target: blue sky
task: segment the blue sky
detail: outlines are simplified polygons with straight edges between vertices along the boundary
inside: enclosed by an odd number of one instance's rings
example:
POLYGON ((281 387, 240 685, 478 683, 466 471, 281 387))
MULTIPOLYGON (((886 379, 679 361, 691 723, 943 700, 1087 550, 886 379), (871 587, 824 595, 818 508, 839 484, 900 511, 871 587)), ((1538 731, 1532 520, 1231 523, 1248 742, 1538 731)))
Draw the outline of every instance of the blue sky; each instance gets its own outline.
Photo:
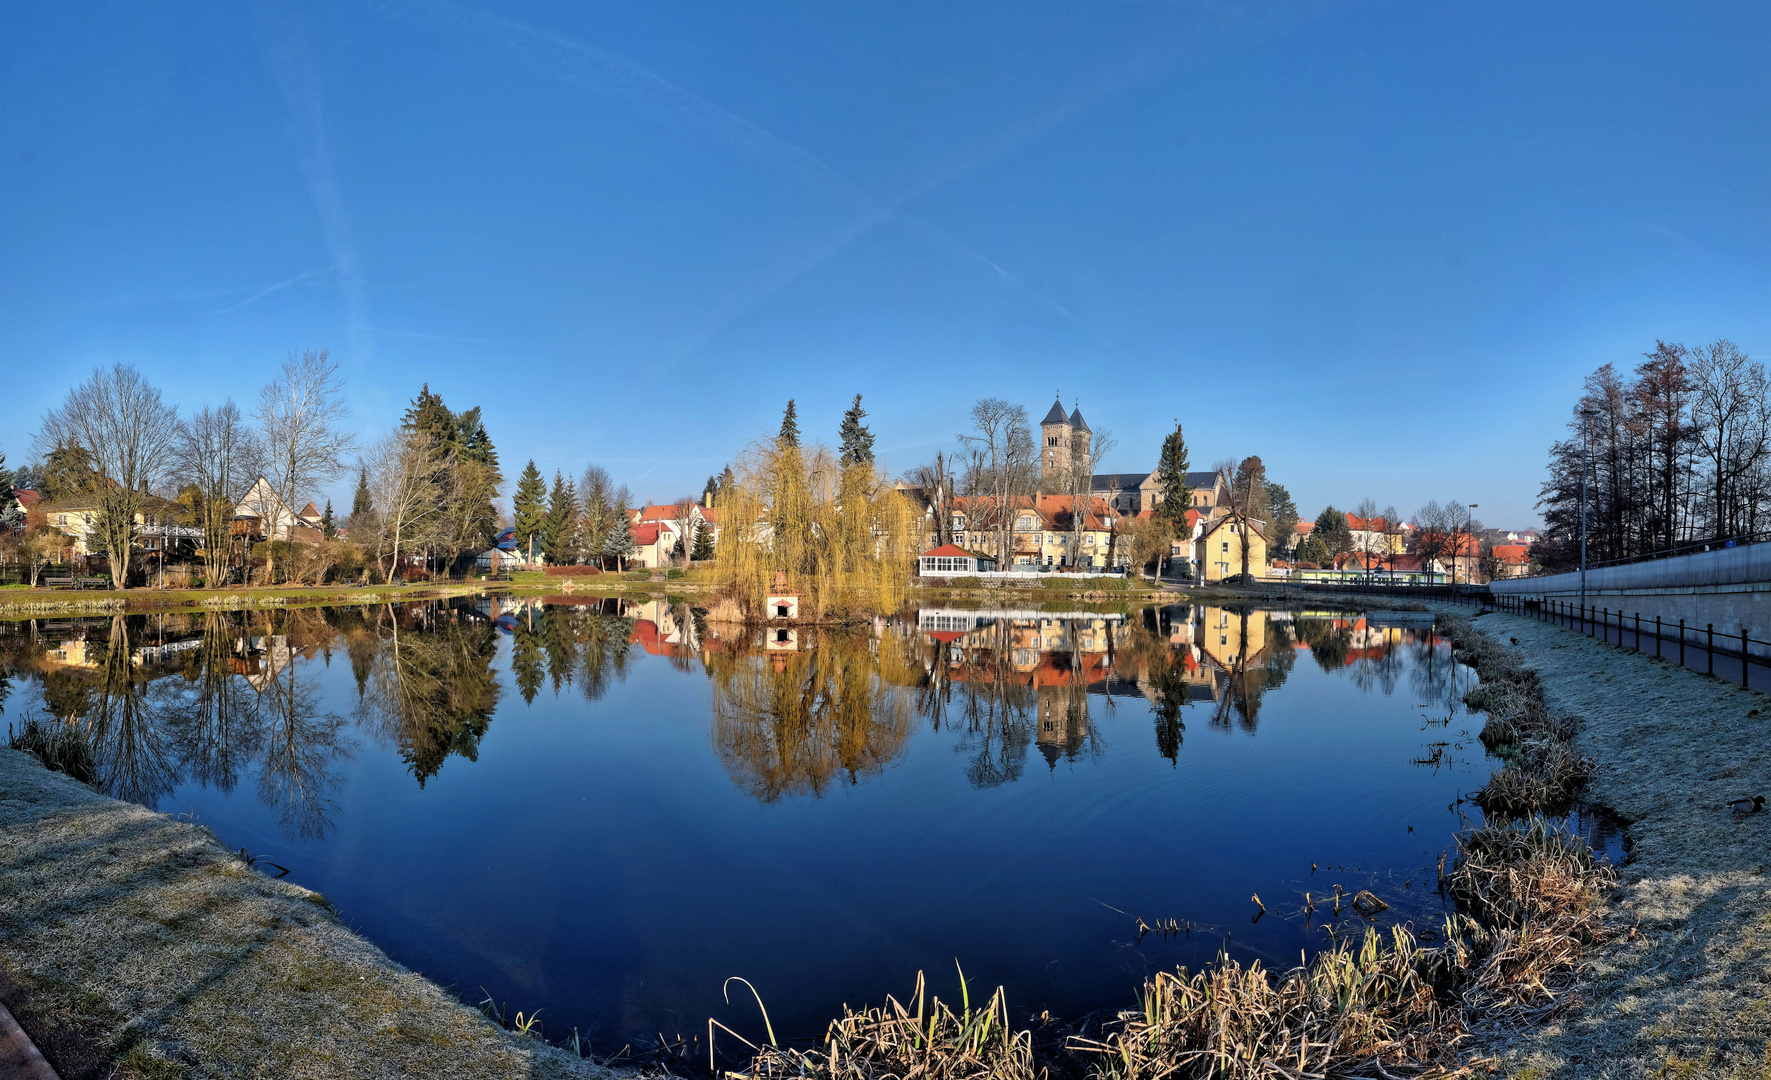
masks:
POLYGON ((1000 395, 1043 415, 1056 389, 1120 443, 1105 469, 1148 469, 1173 418, 1184 422, 1195 465, 1258 452, 1308 515, 1370 495, 1410 513, 1428 498, 1474 500, 1490 525, 1530 524, 1544 460, 1585 373, 1607 360, 1631 367, 1656 340, 1731 340, 1771 359, 1767 193, 1771 188, 1771 9, 1764 5, 1341 3, 485 5, 395 1, 312 5, 14 5, 0 42, 0 451, 24 461, 40 415, 98 363, 133 362, 181 406, 253 397, 287 350, 328 346, 341 361, 364 439, 386 430, 425 381, 455 407, 482 406, 510 476, 531 456, 549 473, 599 461, 643 498, 689 493, 797 399, 807 434, 831 440, 848 398, 863 393, 887 468, 904 470, 951 446, 975 398, 1000 395))

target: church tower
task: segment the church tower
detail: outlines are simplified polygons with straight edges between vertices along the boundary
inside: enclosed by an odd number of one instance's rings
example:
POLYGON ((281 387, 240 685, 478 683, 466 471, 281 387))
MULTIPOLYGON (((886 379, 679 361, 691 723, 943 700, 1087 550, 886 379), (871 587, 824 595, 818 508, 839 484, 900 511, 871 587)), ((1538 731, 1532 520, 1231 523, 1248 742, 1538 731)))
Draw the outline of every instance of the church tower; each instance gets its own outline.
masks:
POLYGON ((1048 477, 1061 475, 1069 469, 1072 426, 1059 400, 1054 400, 1054 404, 1041 422, 1042 441, 1040 462, 1042 474, 1048 477))

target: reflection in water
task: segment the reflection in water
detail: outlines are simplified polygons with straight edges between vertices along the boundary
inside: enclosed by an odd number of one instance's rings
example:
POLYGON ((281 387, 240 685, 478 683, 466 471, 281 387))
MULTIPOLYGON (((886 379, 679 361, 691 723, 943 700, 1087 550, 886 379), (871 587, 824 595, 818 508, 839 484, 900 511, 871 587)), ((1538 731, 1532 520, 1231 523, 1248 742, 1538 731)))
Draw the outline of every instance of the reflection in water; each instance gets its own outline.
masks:
POLYGON ((925 609, 875 621, 870 633, 708 627, 703 615, 682 602, 591 599, 547 603, 489 596, 478 601, 245 614, 223 613, 15 623, 0 640, 5 677, 33 676, 45 711, 91 732, 106 792, 152 806, 183 782, 230 791, 255 767, 258 794, 291 836, 322 837, 335 814, 336 765, 352 751, 344 720, 323 707, 317 682, 303 664, 342 643, 356 688, 355 725, 398 755, 421 788, 454 756, 473 762, 498 708, 497 642, 509 637, 511 681, 526 704, 548 688, 596 703, 645 653, 684 671, 703 670, 711 684, 713 750, 736 786, 760 802, 826 793, 834 782, 860 783, 902 757, 919 722, 954 733, 969 784, 986 789, 1022 779, 1031 748, 1052 768, 1103 753, 1102 732, 1091 711, 1141 696, 1151 708, 1157 753, 1175 764, 1184 750, 1188 709, 1202 707, 1211 730, 1255 732, 1265 695, 1283 685, 1304 650, 1323 671, 1346 673, 1360 689, 1392 694, 1405 673, 1423 701, 1455 701, 1458 671, 1427 623, 1405 627, 1347 613, 1281 612, 1179 604, 1133 612, 925 609))

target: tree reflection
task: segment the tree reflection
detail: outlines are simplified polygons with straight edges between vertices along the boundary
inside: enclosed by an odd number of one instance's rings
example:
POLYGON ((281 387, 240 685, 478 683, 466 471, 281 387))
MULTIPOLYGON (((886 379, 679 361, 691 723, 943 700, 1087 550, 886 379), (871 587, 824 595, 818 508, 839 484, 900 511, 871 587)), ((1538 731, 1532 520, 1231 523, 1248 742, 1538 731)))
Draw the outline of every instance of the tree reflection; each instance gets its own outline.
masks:
POLYGON ((903 751, 915 720, 911 696, 881 678, 878 650, 896 647, 888 642, 829 633, 804 642, 794 638, 795 648, 770 650, 752 645, 707 653, 707 668, 712 684, 714 746, 729 774, 740 788, 763 803, 801 794, 821 795, 840 776, 854 783, 863 775, 876 773, 903 751))
POLYGON ((491 665, 496 651, 496 633, 489 622, 476 618, 463 619, 440 606, 414 607, 400 612, 389 604, 378 610, 371 624, 380 642, 357 713, 363 725, 394 745, 421 787, 438 772, 451 753, 475 761, 480 740, 490 724, 500 690, 491 665))

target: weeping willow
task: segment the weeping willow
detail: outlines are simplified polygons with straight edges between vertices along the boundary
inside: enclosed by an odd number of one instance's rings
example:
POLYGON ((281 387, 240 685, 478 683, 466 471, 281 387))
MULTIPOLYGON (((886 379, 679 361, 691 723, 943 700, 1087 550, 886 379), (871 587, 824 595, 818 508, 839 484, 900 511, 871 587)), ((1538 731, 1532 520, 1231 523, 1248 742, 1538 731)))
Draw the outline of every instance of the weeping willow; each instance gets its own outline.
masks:
POLYGON ((884 475, 869 464, 843 464, 824 447, 803 448, 780 439, 752 446, 734 467, 734 485, 723 497, 721 532, 717 558, 719 578, 745 618, 762 612, 765 596, 778 574, 784 575, 791 589, 802 594, 801 615, 819 621, 847 621, 898 608, 906 597, 917 551, 917 519, 911 503, 891 487, 884 475))

